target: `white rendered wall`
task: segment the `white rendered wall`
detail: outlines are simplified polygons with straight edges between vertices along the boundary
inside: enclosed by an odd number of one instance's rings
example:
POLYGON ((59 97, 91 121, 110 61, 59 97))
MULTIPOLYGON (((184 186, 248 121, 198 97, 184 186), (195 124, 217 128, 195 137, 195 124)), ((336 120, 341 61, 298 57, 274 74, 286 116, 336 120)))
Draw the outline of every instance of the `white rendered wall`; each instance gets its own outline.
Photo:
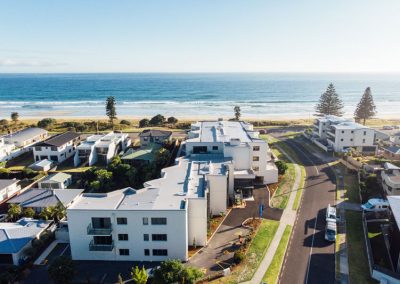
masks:
POLYGON ((209 185, 210 203, 210 210, 212 215, 219 215, 221 212, 226 213, 228 196, 227 197, 228 185, 228 177, 224 175, 207 175, 208 185, 209 185))
POLYGON ((195 240, 195 244, 199 246, 205 246, 207 242, 207 202, 206 198, 198 199, 200 198, 190 198, 187 205, 188 215, 187 219, 188 225, 188 244, 192 246, 195 240))
POLYGON ((251 161, 252 157, 251 155, 250 148, 248 145, 244 145, 234 146, 226 145, 224 148, 224 157, 229 157, 233 159, 234 168, 235 170, 239 170, 250 169, 252 164, 251 161))
POLYGON ((68 223, 72 258, 75 260, 108 260, 143 261, 160 261, 171 258, 185 261, 188 257, 187 252, 188 248, 186 210, 150 211, 138 211, 130 210, 126 211, 118 210, 77 210, 67 209, 68 223), (110 217, 112 222, 113 230, 112 234, 115 247, 111 252, 101 252, 89 251, 89 244, 93 237, 87 234, 87 227, 91 222, 91 217, 110 217), (167 217, 167 225, 151 225, 151 217, 167 217), (151 234, 167 234, 169 240, 165 241, 151 241, 151 234), (168 249, 168 256, 152 256, 152 249, 168 249), (116 217, 125 217, 129 220, 127 225, 117 225, 116 217), (119 248, 130 250, 130 256, 125 256, 119 255, 119 248), (129 241, 118 241, 118 234, 128 234, 129 241), (149 217, 149 225, 143 225, 142 217, 149 217), (144 256, 144 249, 150 249, 150 256, 144 256), (149 241, 144 241, 143 234, 149 234, 149 241))

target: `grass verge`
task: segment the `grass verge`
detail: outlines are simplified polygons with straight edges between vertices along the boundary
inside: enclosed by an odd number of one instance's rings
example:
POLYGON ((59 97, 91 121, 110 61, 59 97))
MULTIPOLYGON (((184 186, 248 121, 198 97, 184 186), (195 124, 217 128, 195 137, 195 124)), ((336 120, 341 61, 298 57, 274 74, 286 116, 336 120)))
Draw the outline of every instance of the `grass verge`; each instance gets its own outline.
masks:
POLYGON ((370 278, 367 255, 366 250, 363 233, 361 212, 346 211, 345 215, 346 217, 347 248, 348 252, 349 272, 350 283, 378 283, 370 278))
POLYGON ((299 206, 303 190, 305 185, 306 173, 304 166, 299 165, 301 172, 300 182, 299 187, 296 193, 296 195, 292 208, 293 210, 297 210, 299 206))
POLYGON ((225 283, 234 284, 242 282, 251 280, 255 272, 259 266, 264 256, 267 251, 274 236, 277 230, 279 225, 279 221, 267 220, 262 220, 261 224, 247 251, 245 260, 239 265, 235 267, 231 274, 225 277, 213 281, 210 283, 216 283, 220 284, 225 283))
POLYGON ((287 225, 280 241, 276 252, 273 258, 271 263, 263 277, 263 282, 270 283, 276 283, 281 269, 284 257, 286 250, 290 237, 292 229, 292 226, 288 225, 287 225))
MULTIPOLYGON (((355 203, 360 203, 359 193, 358 178, 356 174, 350 173, 350 172, 343 164, 339 163, 334 166, 334 169, 337 176, 337 183, 339 186, 339 180, 338 175, 339 175, 343 176, 344 182, 344 193, 343 191, 344 196, 343 200, 355 203), (340 173, 337 172, 339 171, 340 173)), ((337 190, 337 199, 340 200, 340 192, 341 191, 337 190)))

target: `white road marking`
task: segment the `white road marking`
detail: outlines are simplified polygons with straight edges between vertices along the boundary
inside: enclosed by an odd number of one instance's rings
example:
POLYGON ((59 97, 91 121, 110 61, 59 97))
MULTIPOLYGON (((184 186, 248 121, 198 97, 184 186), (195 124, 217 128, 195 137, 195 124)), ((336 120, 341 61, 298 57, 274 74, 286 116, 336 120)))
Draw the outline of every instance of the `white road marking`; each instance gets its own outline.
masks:
POLYGON ((317 175, 319 175, 319 171, 317 166, 315 164, 308 156, 305 152, 298 148, 297 145, 293 145, 295 144, 291 145, 289 145, 295 147, 297 150, 304 154, 304 155, 313 165, 313 166, 315 169, 317 173, 317 175))
POLYGON ((317 215, 315 220, 314 227, 314 233, 312 239, 311 247, 309 255, 308 263, 307 268, 306 279, 305 283, 307 284, 308 283, 308 279, 310 267, 310 265, 312 253, 314 241, 316 228, 318 217, 318 215, 317 215))

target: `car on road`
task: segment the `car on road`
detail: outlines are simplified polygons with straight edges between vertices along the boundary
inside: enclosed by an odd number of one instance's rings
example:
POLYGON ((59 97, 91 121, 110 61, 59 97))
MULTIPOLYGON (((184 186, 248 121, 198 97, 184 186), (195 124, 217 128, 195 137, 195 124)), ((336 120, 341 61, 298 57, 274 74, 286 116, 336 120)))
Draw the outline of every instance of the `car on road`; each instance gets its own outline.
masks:
POLYGON ((0 222, 5 222, 7 218, 7 214, 0 214, 0 222))
POLYGON ((383 126, 383 130, 393 130, 394 129, 393 126, 383 126))
POLYGON ((325 236, 325 240, 329 241, 330 242, 335 242, 336 240, 336 233, 337 231, 336 220, 334 221, 330 220, 326 222, 325 236))
POLYGON ((361 206, 362 210, 369 212, 376 212, 385 211, 389 209, 389 202, 386 200, 378 198, 371 198, 373 199, 369 199, 368 202, 362 205, 361 206))
POLYGON ((331 222, 335 222, 337 221, 336 208, 332 206, 329 204, 326 211, 326 222, 333 221, 331 222))

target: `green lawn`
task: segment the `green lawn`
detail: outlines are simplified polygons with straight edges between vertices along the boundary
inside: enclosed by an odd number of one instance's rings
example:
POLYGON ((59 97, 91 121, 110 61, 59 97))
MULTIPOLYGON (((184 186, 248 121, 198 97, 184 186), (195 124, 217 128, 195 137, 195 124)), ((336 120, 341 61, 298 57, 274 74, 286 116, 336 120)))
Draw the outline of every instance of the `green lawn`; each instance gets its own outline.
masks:
POLYGON ((276 252, 274 256, 270 265, 264 275, 263 280, 265 282, 269 284, 273 284, 276 283, 280 272, 284 257, 292 229, 292 226, 288 225, 287 225, 280 241, 276 252))
POLYGON ((304 166, 299 165, 299 166, 301 170, 301 174, 299 187, 297 192, 296 193, 295 201, 294 201, 292 209, 295 210, 297 210, 299 206, 303 190, 305 185, 306 173, 304 166))
POLYGON ((279 225, 279 221, 267 220, 262 220, 260 227, 251 243, 247 252, 245 260, 236 268, 233 271, 229 276, 218 279, 211 282, 220 284, 225 283, 233 284, 251 280, 255 272, 259 266, 266 252, 269 247, 279 225))
MULTIPOLYGON (((358 182, 358 178, 356 174, 351 174, 343 164, 339 163, 335 166, 334 170, 337 175, 336 170, 339 169, 341 173, 341 174, 344 178, 344 200, 347 201, 355 203, 360 203, 359 192, 358 182)), ((338 190, 337 194, 340 194, 338 190)))
POLYGON ((347 243, 349 270, 350 283, 377 283, 376 281, 370 278, 367 256, 364 239, 363 232, 361 214, 360 212, 346 211, 346 223, 347 243))
POLYGON ((289 198, 291 191, 292 191, 296 176, 295 171, 294 165, 291 163, 287 163, 288 167, 279 184, 278 188, 274 194, 271 200, 271 203, 272 207, 283 209, 286 208, 289 198))

